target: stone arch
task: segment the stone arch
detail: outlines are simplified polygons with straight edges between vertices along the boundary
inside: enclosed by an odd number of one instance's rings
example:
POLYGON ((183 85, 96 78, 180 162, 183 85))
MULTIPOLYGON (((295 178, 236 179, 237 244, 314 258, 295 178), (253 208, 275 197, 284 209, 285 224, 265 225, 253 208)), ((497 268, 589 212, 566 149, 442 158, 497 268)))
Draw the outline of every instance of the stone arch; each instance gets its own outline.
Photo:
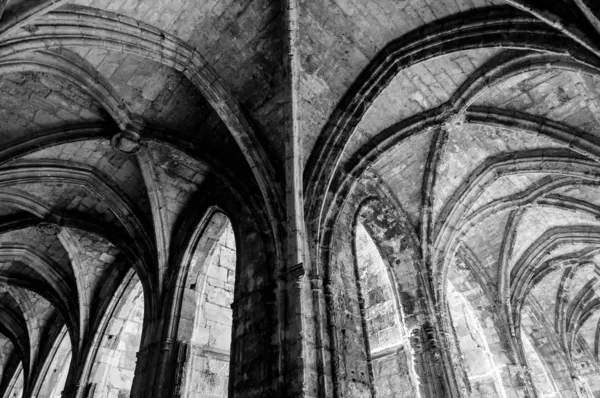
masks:
POLYGON ((100 75, 83 59, 76 54, 68 50, 62 49, 60 53, 45 51, 26 52, 13 57, 5 57, 0 60, 0 75, 15 72, 40 72, 60 76, 82 88, 100 103, 121 129, 131 127, 132 121, 130 113, 111 85, 100 75))
MULTIPOLYGON (((364 336, 365 332, 361 310, 361 299, 358 289, 353 257, 354 227, 358 220, 362 223, 377 247, 397 295, 398 307, 402 308, 408 343, 414 357, 414 367, 420 383, 418 387, 420 396, 429 397, 443 396, 453 389, 450 379, 442 379, 441 374, 450 370, 442 363, 441 340, 432 318, 435 306, 428 298, 426 271, 420 255, 418 240, 403 211, 377 176, 370 175, 357 183, 343 206, 322 250, 323 278, 327 306, 326 313, 332 356, 332 371, 327 376, 339 394, 372 394, 372 376, 369 369, 372 364, 364 336)), ((407 364, 405 372, 410 373, 407 364)))
MULTIPOLYGON (((53 23, 52 33, 32 33, 19 38, 6 40, 0 54, 0 58, 19 53, 39 49, 46 49, 50 47, 95 46, 136 54, 172 67, 183 73, 198 89, 211 105, 227 127, 244 154, 264 197, 267 211, 271 214, 273 220, 281 219, 282 192, 277 189, 275 169, 268 154, 259 142, 253 129, 241 110, 239 105, 217 75, 198 52, 176 37, 163 31, 139 23, 133 19, 88 7, 78 7, 78 11, 51 12, 40 18, 38 24, 53 23)), ((274 220, 271 225, 274 231, 279 230, 274 220)))
POLYGON ((190 344, 193 332, 195 303, 198 296, 192 283, 188 284, 188 277, 201 269, 202 261, 193 261, 198 247, 204 254, 198 257, 205 260, 210 251, 201 250, 214 244, 219 229, 210 224, 216 214, 222 214, 215 219, 225 220, 224 215, 230 220, 235 240, 236 254, 234 298, 232 305, 233 332, 232 336, 229 396, 238 396, 242 390, 248 396, 276 396, 283 388, 280 369, 281 341, 277 325, 282 315, 278 312, 277 301, 280 294, 275 278, 281 267, 278 244, 270 233, 268 216, 263 212, 254 210, 252 201, 245 201, 233 187, 215 179, 207 182, 207 189, 194 195, 173 229, 180 231, 178 239, 172 243, 167 275, 164 310, 160 324, 144 324, 145 332, 139 357, 132 396, 160 396, 160 391, 138 384, 137 378, 157 377, 164 381, 160 384, 166 392, 184 385, 185 370, 190 357, 190 344), (165 357, 161 360, 153 356, 158 347, 163 347, 165 357), (151 327, 160 329, 151 332, 151 327))
POLYGON ((51 350, 48 354, 42 369, 36 381, 36 385, 33 388, 31 397, 50 398, 59 398, 64 388, 72 361, 72 353, 71 340, 68 335, 67 328, 64 326, 60 333, 57 335, 51 350))
POLYGON ((94 358, 86 384, 83 389, 86 397, 101 397, 117 395, 129 395, 133 380, 136 362, 136 355, 140 345, 144 312, 144 302, 142 285, 136 274, 125 279, 123 290, 117 293, 118 303, 110 314, 110 320, 101 334, 99 343, 93 353, 94 358))
MULTIPOLYGON (((391 283, 388 268, 380 254, 375 242, 363 224, 359 215, 354 229, 355 233, 354 240, 356 280, 361 311, 363 332, 369 356, 368 368, 372 381, 372 389, 375 395, 381 397, 412 397, 418 389, 418 380, 414 367, 414 360, 409 337, 406 331, 404 313, 395 284, 391 283)), ((374 226, 370 225, 370 230, 374 231, 374 226)), ((367 215, 366 222, 371 221, 367 215)))
MULTIPOLYGON (((347 143, 352 135, 358 122, 365 114, 374 100, 383 90, 399 70, 429 58, 455 51, 471 48, 470 40, 477 36, 477 47, 490 47, 499 46, 541 51, 567 55, 584 65, 594 65, 594 61, 582 46, 573 49, 567 37, 552 31, 534 18, 509 7, 494 7, 476 10, 458 14, 416 30, 388 44, 367 67, 338 105, 318 139, 314 149, 311 153, 304 175, 304 182, 306 187, 307 211, 311 218, 317 220, 327 216, 326 198, 317 193, 330 189, 331 182, 338 184, 340 169, 338 162, 347 143), (463 25, 465 20, 471 21, 468 26, 463 25), (530 32, 524 38, 522 32, 530 32), (499 31, 506 32, 499 36, 499 31)), ((426 118, 437 118, 440 125, 453 110, 447 103, 438 108, 410 119, 421 130, 427 127, 426 118)), ((401 130, 397 125, 389 130, 401 130)), ((370 142, 367 146, 374 147, 370 142)))
MULTIPOLYGON (((216 213, 211 218, 210 225, 197 246, 187 278, 186 286, 196 292, 194 305, 191 309, 194 313, 191 318, 193 325, 191 336, 181 336, 181 338, 188 338, 190 343, 189 356, 184 376, 183 397, 207 394, 224 397, 228 397, 231 341, 232 333, 232 313, 231 306, 233 302, 236 263, 235 238, 229 221, 223 213, 216 213)), ((182 314, 181 322, 188 322, 187 315, 182 314)), ((184 331, 189 333, 189 329, 179 328, 180 334, 184 331)))

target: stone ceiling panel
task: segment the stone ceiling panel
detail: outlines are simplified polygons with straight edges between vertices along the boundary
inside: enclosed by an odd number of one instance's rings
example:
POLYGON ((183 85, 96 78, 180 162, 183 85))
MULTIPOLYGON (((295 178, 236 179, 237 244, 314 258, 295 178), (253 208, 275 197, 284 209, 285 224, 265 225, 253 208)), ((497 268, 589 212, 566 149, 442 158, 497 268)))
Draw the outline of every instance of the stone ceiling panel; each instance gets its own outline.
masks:
POLYGON ((65 228, 68 232, 68 239, 72 244, 73 253, 71 253, 80 269, 76 270, 77 277, 90 299, 89 305, 92 305, 99 291, 102 287, 108 272, 114 264, 115 259, 120 252, 113 244, 98 236, 88 232, 71 228, 65 228))
POLYGON ((600 186, 582 185, 572 185, 553 191, 553 192, 567 196, 575 199, 584 201, 600 207, 600 186))
POLYGON ((14 218, 31 216, 31 214, 27 212, 25 212, 12 206, 0 204, 0 218, 3 218, 16 217, 14 218))
POLYGON ((124 2, 108 2, 104 0, 77 0, 75 4, 89 6, 119 13, 150 24, 177 36, 198 50, 216 72, 232 90, 233 94, 264 130, 266 138, 277 154, 283 159, 283 137, 278 129, 283 122, 282 101, 283 87, 281 7, 279 3, 268 0, 218 0, 199 3, 191 0, 150 2, 139 0, 124 2))
POLYGON ((35 359, 39 354, 39 350, 43 344, 42 339, 48 328, 52 326, 52 322, 56 321, 57 311, 53 305, 44 298, 38 294, 29 290, 17 287, 7 287, 8 291, 18 303, 23 313, 28 329, 32 355, 35 359))
POLYGON ((569 256, 573 257, 573 253, 577 253, 583 251, 587 251, 587 250, 596 246, 596 250, 600 249, 600 245, 591 245, 588 243, 568 242, 570 243, 564 245, 560 245, 547 252, 544 256, 544 261, 555 258, 560 257, 569 256))
POLYGON ((587 82, 588 77, 583 74, 553 69, 542 69, 521 74, 493 86, 478 99, 474 104, 524 112, 558 121, 594 134, 600 134, 600 126, 598 117, 595 113, 598 109, 598 103, 587 82))
POLYGON ((60 77, 43 73, 22 72, 24 73, 11 73, 0 76, 0 144, 5 143, 10 140, 29 138, 40 130, 58 127, 70 124, 86 122, 95 122, 105 120, 109 117, 98 103, 89 95, 75 85, 60 77))
MULTIPOLYGON (((355 133, 345 149, 343 159, 347 158, 373 137, 385 129, 407 118, 436 107, 447 101, 467 78, 484 63, 503 50, 497 49, 485 48, 482 49, 458 52, 434 58, 402 70, 390 83, 376 99, 367 111, 357 127, 355 133)), ((304 145, 312 148, 312 142, 304 145)), ((311 139, 307 134, 306 139, 311 139)))
POLYGON ((461 240, 477 257, 481 266, 487 269, 490 278, 492 282, 497 283, 498 263, 501 256, 500 252, 504 236, 504 232, 509 215, 508 211, 496 213, 489 217, 482 223, 475 228, 469 229, 461 240))
POLYGON ((43 253, 57 263, 66 274, 73 278, 73 272, 70 261, 69 255, 60 241, 57 236, 48 235, 43 233, 35 227, 29 227, 23 229, 7 232, 0 235, 0 243, 16 243, 29 246, 42 253, 43 253))
MULTIPOLYGON (((299 38, 301 43, 299 54, 301 74, 300 85, 303 100, 300 104, 300 111, 306 116, 300 128, 308 138, 303 142, 304 158, 306 162, 315 141, 333 110, 347 90, 374 57, 391 41, 436 19, 460 12, 502 3, 497 0, 482 0, 442 2, 435 0, 419 0, 408 2, 349 1, 333 0, 316 1, 310 0, 300 0, 299 38)), ((439 81, 453 81, 445 77, 439 81)), ((440 76, 447 73, 440 70, 440 76)))
POLYGON ((560 268, 550 273, 532 290, 531 294, 537 301, 542 308, 544 314, 553 326, 555 322, 556 304, 556 297, 560 283, 561 283, 564 269, 560 268))
POLYGON ((137 55, 97 48, 77 47, 72 49, 92 65, 102 76, 108 80, 133 114, 143 116, 148 122, 163 125, 176 132, 184 132, 195 131, 213 111, 209 104, 205 101, 196 88, 184 75, 174 69, 137 55))
POLYGON ((372 168, 386 183, 395 195, 415 228, 419 225, 421 208, 423 174, 425 167, 433 133, 430 131, 411 137, 401 144, 392 149, 377 161, 372 168))
POLYGON ((34 184, 22 184, 18 186, 19 190, 36 198, 50 210, 55 213, 80 214, 86 215, 88 218, 101 220, 107 223, 120 227, 115 215, 104 201, 84 187, 60 183, 36 183, 34 184))
POLYGON ((113 148, 108 140, 96 140, 82 141, 49 147, 25 156, 24 159, 53 159, 80 162, 91 166, 110 178, 146 216, 150 218, 150 207, 144 181, 135 156, 127 155, 113 148))
POLYGON ((110 82, 132 113, 143 117, 144 121, 149 123, 150 135, 176 142, 195 152, 210 154, 228 153, 227 166, 233 169, 242 170, 247 168, 246 160, 232 136, 214 110, 202 96, 195 86, 181 73, 174 69, 136 55, 98 48, 74 48, 75 51, 94 67, 110 82))
POLYGON ((160 193, 164 198, 166 205, 166 209, 163 209, 166 217, 166 236, 170 237, 174 226, 182 212, 188 204, 191 197, 195 193, 206 176, 204 170, 197 169, 184 158, 180 156, 172 156, 173 152, 168 147, 156 144, 151 144, 149 148, 155 167, 161 192, 160 193))
POLYGON ((474 170, 488 159, 497 155, 526 149, 545 148, 560 148, 564 146, 539 135, 534 135, 514 130, 510 130, 493 127, 469 124, 465 124, 463 128, 454 130, 450 132, 443 156, 438 169, 438 182, 435 187, 434 199, 434 218, 436 218, 443 207, 451 196, 465 181, 474 170))
POLYGON ((575 266, 575 274, 572 281, 571 285, 566 297, 568 302, 572 302, 577 296, 581 290, 588 282, 593 281, 597 281, 596 265, 592 263, 586 263, 579 265, 575 266))
POLYGON ((542 179, 556 179, 553 176, 545 173, 527 173, 529 174, 512 175, 502 176, 492 183, 488 187, 474 203, 472 207, 471 213, 475 212, 482 207, 494 201, 514 195, 524 191, 542 182, 542 179))

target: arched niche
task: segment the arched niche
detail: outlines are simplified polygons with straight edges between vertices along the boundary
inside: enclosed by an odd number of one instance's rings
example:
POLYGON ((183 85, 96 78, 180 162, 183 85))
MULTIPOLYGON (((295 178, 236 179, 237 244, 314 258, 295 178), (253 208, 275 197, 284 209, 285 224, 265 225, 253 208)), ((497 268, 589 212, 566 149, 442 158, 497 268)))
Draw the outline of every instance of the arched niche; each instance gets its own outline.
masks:
POLYGON ((275 302, 275 285, 269 282, 264 261, 269 254, 262 237, 253 230, 252 219, 240 219, 238 214, 210 205, 193 224, 193 232, 185 244, 180 261, 180 293, 182 298, 179 315, 176 319, 178 347, 176 376, 177 390, 182 397, 212 396, 217 397, 233 397, 251 390, 259 396, 271 396, 273 385, 259 382, 258 379, 267 377, 272 370, 273 364, 267 365, 277 353, 272 334, 276 329, 277 316, 275 302))
POLYGON ((418 238, 404 211, 386 186, 375 175, 369 174, 355 186, 342 206, 322 248, 323 278, 329 338, 332 356, 331 377, 334 388, 341 396, 372 396, 377 394, 375 377, 364 310, 363 294, 355 254, 355 239, 356 227, 360 222, 373 241, 382 260, 395 296, 397 312, 402 314, 405 331, 404 355, 407 359, 399 370, 409 382, 393 389, 395 395, 430 397, 448 396, 451 386, 439 375, 446 371, 442 360, 441 339, 436 325, 433 298, 427 294, 425 266, 420 254, 418 238), (413 367, 415 377, 411 376, 413 367), (412 354, 412 361, 408 359, 412 354))
POLYGON ((145 320, 142 344, 138 358, 136 373, 132 395, 143 396, 163 396, 174 393, 181 396, 188 390, 190 381, 186 374, 192 351, 192 343, 200 284, 197 277, 202 273, 207 274, 211 247, 220 239, 224 220, 229 218, 235 238, 235 275, 234 300, 230 306, 232 323, 228 393, 230 397, 245 397, 282 396, 285 381, 282 377, 282 356, 286 354, 280 347, 283 336, 278 328, 282 323, 278 299, 281 287, 276 283, 276 276, 281 275, 280 248, 279 241, 273 237, 264 213, 256 209, 252 196, 242 197, 232 192, 232 188, 218 180, 208 179, 206 189, 193 195, 173 227, 178 236, 173 240, 165 283, 164 302, 160 319, 145 320), (149 379, 154 380, 154 387, 143 381, 149 379))
POLYGON ((65 325, 63 329, 56 339, 50 352, 47 358, 41 374, 41 383, 38 389, 32 394, 38 398, 61 398, 62 393, 65 385, 71 364, 72 350, 71 341, 65 325))
POLYGON ((138 278, 135 274, 128 283, 125 292, 121 297, 106 330, 102 336, 99 345, 90 374, 89 383, 87 387, 88 397, 106 398, 113 397, 129 396, 133 381, 135 370, 137 353, 140 345, 144 315, 144 298, 142 285, 138 278))
POLYGON ((190 341, 189 358, 186 365, 184 397, 196 397, 201 396, 228 397, 232 327, 232 305, 234 298, 236 255, 235 235, 229 220, 222 212, 214 215, 211 221, 211 230, 207 232, 211 238, 206 237, 206 245, 198 245, 192 259, 191 270, 186 285, 195 292, 193 319, 193 328, 190 341))
POLYGON ((414 368, 414 358, 405 329, 404 317, 396 289, 390 280, 386 266, 373 240, 361 222, 356 223, 355 236, 355 248, 357 279, 360 299, 362 303, 363 323, 364 333, 370 356, 370 369, 373 379, 373 389, 377 397, 413 397, 415 388, 418 382, 414 368))

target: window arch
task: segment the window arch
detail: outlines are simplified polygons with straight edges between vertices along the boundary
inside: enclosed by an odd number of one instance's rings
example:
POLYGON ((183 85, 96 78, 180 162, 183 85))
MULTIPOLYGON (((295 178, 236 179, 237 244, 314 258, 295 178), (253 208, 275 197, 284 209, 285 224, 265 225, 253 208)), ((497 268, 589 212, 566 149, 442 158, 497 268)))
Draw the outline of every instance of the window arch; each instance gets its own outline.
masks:
POLYGON ((385 264, 375 243, 362 223, 358 220, 355 231, 355 241, 357 282, 362 304, 364 334, 370 357, 370 370, 372 374, 373 386, 377 397, 413 397, 418 389, 413 388, 417 379, 414 367, 414 360, 405 329, 403 311, 398 299, 397 293, 392 284, 385 264))
POLYGON ((194 293, 193 327, 190 339, 189 357, 185 371, 185 380, 184 397, 208 396, 215 397, 227 397, 229 389, 230 356, 232 335, 232 305, 234 297, 236 262, 236 245, 234 233, 229 219, 224 214, 215 214, 211 221, 211 229, 204 234, 211 236, 204 245, 198 244, 192 259, 191 270, 186 284, 194 293))
POLYGON ((129 282, 125 293, 121 298, 117 308, 101 340, 90 375, 90 384, 89 389, 94 393, 90 396, 98 397, 129 396, 133 381, 136 363, 136 356, 140 346, 144 314, 144 305, 143 286, 135 274, 129 282))

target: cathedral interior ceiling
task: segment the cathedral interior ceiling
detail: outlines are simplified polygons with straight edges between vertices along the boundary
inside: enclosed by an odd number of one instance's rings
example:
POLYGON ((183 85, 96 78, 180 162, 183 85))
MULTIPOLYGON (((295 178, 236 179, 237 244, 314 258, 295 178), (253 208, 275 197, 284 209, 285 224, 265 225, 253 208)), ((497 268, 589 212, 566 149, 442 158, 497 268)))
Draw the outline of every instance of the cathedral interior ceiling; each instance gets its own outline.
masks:
MULTIPOLYGON (((591 0, 560 0, 546 7, 534 0, 298 1, 297 33, 291 49, 287 47, 284 3, 271 0, 128 0, 0 0, 0 395, 21 383, 24 394, 51 395, 43 379, 50 354, 84 364, 101 325, 107 325, 107 308, 116 313, 113 297, 143 296, 143 306, 137 302, 137 318, 120 316, 130 329, 159 317, 161 299, 174 275, 171 262, 193 234, 199 196, 226 193, 234 197, 225 207, 244 203, 237 220, 257 213, 262 234, 277 239, 285 236, 288 162, 298 160, 297 178, 303 183, 302 204, 313 264, 305 266, 311 275, 323 271, 317 263, 350 205, 349 197, 360 184, 380 184, 395 202, 429 267, 433 299, 438 300, 444 314, 454 317, 458 342, 476 329, 496 363, 514 363, 497 353, 505 349, 493 328, 500 324, 542 358, 560 349, 571 362, 597 372, 596 392, 600 390, 600 8, 591 0), (296 59, 291 77, 285 61, 290 51, 296 59), (291 130, 300 137, 290 153, 291 130)), ((278 246, 267 273, 284 275, 285 250, 278 246)), ((490 368, 477 374, 477 362, 464 370, 472 378, 503 378, 490 368)), ((366 222, 361 245, 376 247, 365 236, 375 231, 366 222)), ((463 343, 464 357, 475 358, 472 343, 463 343)))

